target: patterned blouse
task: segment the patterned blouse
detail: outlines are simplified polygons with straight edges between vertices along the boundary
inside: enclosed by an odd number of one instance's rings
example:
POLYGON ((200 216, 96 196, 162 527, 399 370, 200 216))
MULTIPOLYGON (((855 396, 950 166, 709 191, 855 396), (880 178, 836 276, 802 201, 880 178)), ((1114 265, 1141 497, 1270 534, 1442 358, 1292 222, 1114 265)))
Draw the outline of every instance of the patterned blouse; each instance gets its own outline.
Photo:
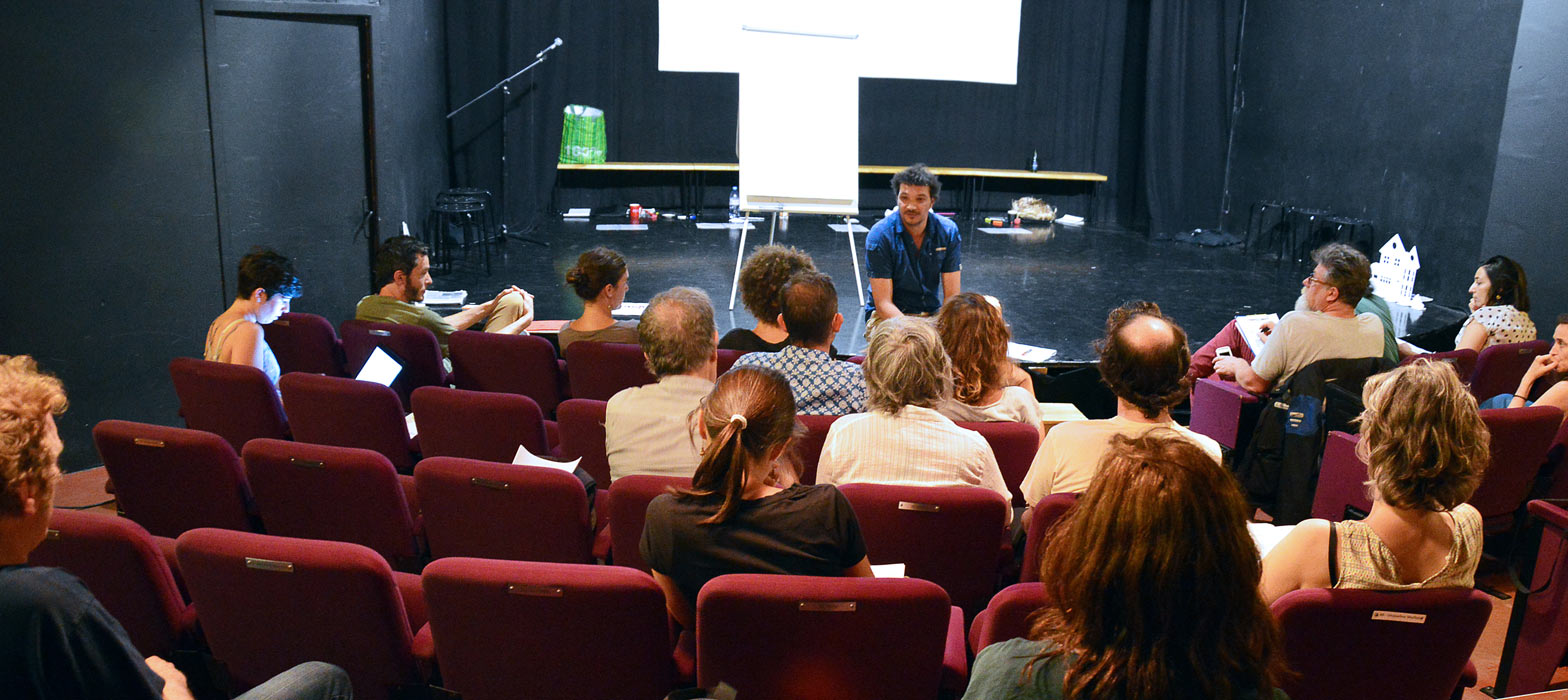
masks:
POLYGON ((1337 539, 1337 558, 1338 578, 1333 587, 1345 589, 1400 590, 1446 587, 1470 587, 1474 585, 1474 577, 1482 552, 1482 516, 1472 505, 1462 504, 1447 513, 1454 538, 1444 567, 1423 581, 1405 583, 1400 580, 1398 563, 1393 554, 1371 528, 1361 521, 1346 521, 1334 523, 1333 532, 1337 539))
POLYGON ((1475 310, 1462 326, 1455 338, 1456 346, 1471 322, 1479 323, 1488 330, 1488 335, 1483 349, 1494 345, 1534 341, 1537 337, 1536 327, 1528 314, 1519 310, 1511 305, 1491 305, 1475 310))
POLYGON ((833 360, 827 352, 791 345, 777 352, 753 352, 742 356, 735 362, 734 367, 752 366, 769 368, 780 372, 788 381, 795 399, 797 413, 809 415, 843 415, 865 412, 867 403, 867 392, 862 366, 850 362, 833 360))

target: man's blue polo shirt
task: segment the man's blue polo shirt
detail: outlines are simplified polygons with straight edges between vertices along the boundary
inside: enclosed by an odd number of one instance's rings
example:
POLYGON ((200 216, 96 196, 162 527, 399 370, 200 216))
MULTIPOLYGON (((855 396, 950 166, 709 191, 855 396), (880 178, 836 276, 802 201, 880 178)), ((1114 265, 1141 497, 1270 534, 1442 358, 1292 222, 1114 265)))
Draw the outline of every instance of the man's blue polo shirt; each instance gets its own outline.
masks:
MULTIPOLYGON (((896 212, 878 222, 870 229, 866 241, 866 262, 870 278, 893 280, 892 302, 903 313, 934 313, 943 304, 941 274, 961 271, 961 238, 957 225, 947 218, 933 212, 929 213, 925 238, 919 251, 914 251, 912 239, 904 228, 900 215, 896 212)), ((868 287, 866 310, 869 315, 874 309, 874 301, 868 287)))

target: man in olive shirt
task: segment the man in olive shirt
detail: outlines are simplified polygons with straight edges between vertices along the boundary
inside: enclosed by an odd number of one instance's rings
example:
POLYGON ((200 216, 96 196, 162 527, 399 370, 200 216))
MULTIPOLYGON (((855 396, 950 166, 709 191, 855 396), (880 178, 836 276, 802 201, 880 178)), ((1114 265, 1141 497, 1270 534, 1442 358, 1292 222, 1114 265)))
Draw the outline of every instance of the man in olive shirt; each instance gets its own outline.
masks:
POLYGON ((484 321, 484 330, 491 333, 522 334, 533 320, 533 296, 514 286, 505 289, 492 300, 465 308, 451 316, 442 317, 421 303, 431 282, 428 248, 416 239, 406 236, 394 236, 383 242, 377 252, 374 268, 376 283, 382 285, 378 294, 364 297, 356 307, 356 320, 416 325, 432 330, 446 354, 448 335, 484 321))

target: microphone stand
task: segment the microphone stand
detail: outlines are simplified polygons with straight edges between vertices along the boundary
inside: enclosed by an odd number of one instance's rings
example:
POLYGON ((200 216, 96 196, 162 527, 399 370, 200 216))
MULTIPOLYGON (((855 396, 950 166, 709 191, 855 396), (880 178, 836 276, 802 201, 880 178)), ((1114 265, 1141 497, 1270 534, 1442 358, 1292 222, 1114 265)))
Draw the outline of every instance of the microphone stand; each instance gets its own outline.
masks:
MULTIPOLYGON (((469 101, 446 115, 448 120, 498 90, 502 91, 500 130, 501 145, 499 157, 501 184, 497 200, 499 210, 497 218, 503 242, 509 234, 506 214, 507 182, 508 178, 506 160, 508 138, 505 121, 507 110, 506 104, 511 95, 509 83, 544 62, 553 50, 565 43, 558 37, 552 43, 538 53, 535 61, 500 81, 469 101)), ((510 234, 515 238, 524 242, 537 244, 549 248, 548 242, 518 234, 510 234)))

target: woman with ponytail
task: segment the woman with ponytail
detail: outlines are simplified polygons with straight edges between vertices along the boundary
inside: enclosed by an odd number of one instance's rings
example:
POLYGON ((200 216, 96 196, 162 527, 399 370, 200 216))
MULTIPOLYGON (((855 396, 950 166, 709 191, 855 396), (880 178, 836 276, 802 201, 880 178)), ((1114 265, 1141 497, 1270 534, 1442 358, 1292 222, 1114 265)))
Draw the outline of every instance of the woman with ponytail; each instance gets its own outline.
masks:
POLYGON ((706 440, 691 488, 657 496, 649 505, 640 550, 665 594, 669 614, 689 630, 694 622, 694 604, 701 587, 710 579, 729 573, 758 573, 830 576, 871 576, 860 528, 848 501, 832 485, 799 485, 789 446, 798 433, 793 396, 783 375, 766 368, 742 367, 723 374, 692 416, 706 440))

